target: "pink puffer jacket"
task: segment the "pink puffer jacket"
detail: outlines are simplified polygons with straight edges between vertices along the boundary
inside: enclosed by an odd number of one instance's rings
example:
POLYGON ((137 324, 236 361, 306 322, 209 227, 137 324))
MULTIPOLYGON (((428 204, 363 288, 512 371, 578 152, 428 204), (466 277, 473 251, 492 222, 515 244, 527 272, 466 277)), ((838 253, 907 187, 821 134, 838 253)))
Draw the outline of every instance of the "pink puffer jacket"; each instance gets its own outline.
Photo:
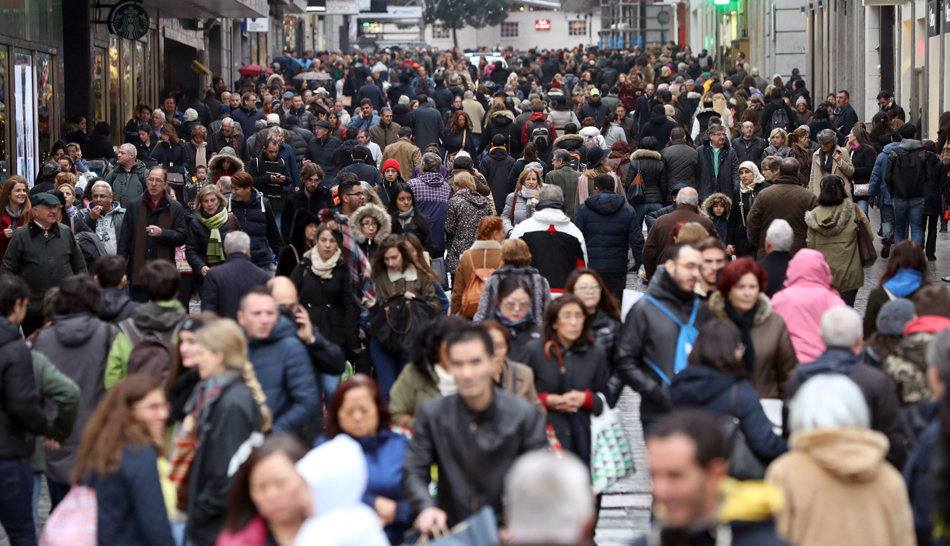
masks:
POLYGON ((267 529, 266 524, 260 516, 256 516, 242 529, 235 532, 223 531, 216 541, 215 546, 265 546, 267 539, 267 529))

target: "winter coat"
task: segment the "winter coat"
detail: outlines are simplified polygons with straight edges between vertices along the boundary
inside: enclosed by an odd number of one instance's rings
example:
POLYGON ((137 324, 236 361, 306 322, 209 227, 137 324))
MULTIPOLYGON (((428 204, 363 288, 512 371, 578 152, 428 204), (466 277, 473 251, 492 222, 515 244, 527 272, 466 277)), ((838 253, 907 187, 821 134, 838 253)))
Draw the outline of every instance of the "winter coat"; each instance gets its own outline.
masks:
POLYGON ((80 387, 80 399, 77 415, 72 432, 59 449, 46 451, 46 473, 49 478, 58 483, 71 483, 71 475, 81 442, 85 427, 106 392, 104 383, 107 359, 118 328, 86 313, 58 317, 53 324, 40 331, 33 345, 33 349, 47 357, 60 370, 80 387))
POLYGON ((495 206, 495 212, 500 215, 502 211, 505 197, 513 191, 515 187, 510 187, 508 176, 515 159, 509 155, 504 147, 491 147, 488 154, 480 161, 479 169, 491 190, 495 206))
POLYGON ((637 264, 642 263, 643 238, 641 226, 636 224, 637 216, 632 206, 628 205, 624 196, 611 192, 599 192, 589 198, 581 205, 574 222, 578 230, 582 233, 587 244, 589 267, 601 273, 622 273, 628 270, 628 249, 633 252, 634 259, 637 264))
POLYGON ((419 148, 408 138, 400 138, 398 141, 386 147, 383 151, 383 164, 388 159, 395 159, 400 165, 399 174, 400 180, 407 181, 412 178, 412 173, 414 168, 421 165, 422 155, 419 148))
POLYGON ((588 264, 587 250, 583 234, 568 218, 563 211, 555 208, 544 208, 539 210, 530 218, 517 225, 509 235, 510 239, 523 239, 528 246, 532 256, 532 264, 550 283, 552 289, 563 289, 569 273, 582 264, 588 264))
POLYGON ((396 274, 388 268, 380 275, 375 275, 374 279, 377 295, 377 305, 381 306, 394 297, 403 295, 407 292, 412 292, 417 297, 425 300, 429 306, 429 317, 433 318, 441 314, 442 305, 436 295, 434 285, 431 278, 421 273, 413 266, 409 265, 406 270, 401 273, 399 278, 393 279, 396 274))
POLYGON ((47 290, 58 285, 65 277, 86 272, 86 266, 83 254, 71 230, 64 224, 53 224, 45 234, 34 220, 26 228, 16 230, 3 256, 0 272, 18 276, 26 282, 30 289, 30 297, 27 309, 27 316, 43 316, 43 300, 47 290))
POLYGON ((422 404, 417 411, 413 440, 405 457, 403 489, 412 506, 414 516, 426 508, 437 506, 446 512, 448 526, 454 526, 485 506, 491 506, 500 518, 503 479, 516 459, 525 453, 547 448, 544 419, 533 405, 495 388, 489 408, 473 414, 457 394, 433 399, 422 404), (435 499, 429 492, 432 464, 437 465, 440 495, 435 499))
POLYGON ((484 218, 493 215, 493 211, 484 197, 468 190, 463 189, 456 192, 449 201, 445 224, 445 232, 447 244, 446 267, 448 271, 454 272, 458 266, 459 256, 469 248, 475 241, 479 222, 484 218))
POLYGON ((578 131, 578 135, 584 138, 583 144, 585 148, 589 148, 592 146, 597 146, 601 148, 607 148, 605 140, 601 134, 599 129, 595 127, 583 127, 578 131))
POLYGON ((735 150, 726 141, 720 151, 718 158, 718 177, 713 164, 714 158, 713 149, 708 142, 696 149, 698 161, 695 181, 692 186, 697 188, 700 200, 704 200, 713 193, 724 193, 729 196, 741 185, 738 174, 739 168, 739 161, 735 150))
POLYGON ((146 189, 146 181, 147 177, 146 164, 137 159, 131 170, 127 169, 122 165, 117 163, 113 169, 105 176, 105 181, 111 185, 113 190, 113 199, 118 202, 123 208, 127 209, 131 206, 137 206, 139 199, 146 189))
POLYGON ((624 189, 628 188, 639 172, 643 182, 644 204, 667 204, 671 201, 666 166, 660 153, 652 150, 641 149, 635 151, 632 155, 631 164, 622 185, 624 189))
POLYGON ((167 513, 157 464, 158 454, 152 445, 134 446, 127 444, 123 447, 120 468, 104 476, 92 474, 86 480, 95 490, 98 507, 97 530, 99 543, 121 546, 171 546, 175 544, 167 513))
POLYGON ((618 123, 612 122, 609 127, 607 133, 605 137, 605 143, 608 147, 612 146, 614 142, 621 141, 626 142, 626 134, 618 123))
POLYGON ((517 224, 533 215, 537 203, 537 199, 533 198, 530 203, 520 194, 510 193, 505 200, 504 208, 501 217, 503 222, 505 233, 509 234, 517 224))
POLYGON ((412 190, 419 208, 429 221, 435 254, 441 255, 446 248, 446 221, 449 201, 451 196, 451 189, 439 173, 422 173, 416 178, 411 179, 408 183, 412 190))
MULTIPOLYGON (((196 211, 187 221, 187 236, 185 248, 186 254, 186 258, 194 273, 200 275, 202 268, 209 265, 207 251, 211 233, 209 229, 200 222, 199 217, 202 211, 196 211)), ((222 244, 227 234, 231 232, 232 228, 229 217, 219 229, 222 244)))
POLYGON ((151 159, 164 167, 167 172, 185 175, 187 171, 188 154, 183 141, 180 141, 173 145, 166 142, 159 142, 156 146, 151 155, 151 159))
POLYGON ((847 292, 864 286, 864 269, 861 263, 858 247, 858 238, 856 221, 862 221, 867 232, 873 238, 874 231, 865 215, 848 198, 842 203, 834 207, 820 206, 804 215, 808 230, 807 243, 809 248, 817 249, 823 254, 832 271, 833 279, 832 286, 841 292, 847 292), (859 218, 854 218, 857 212, 859 218))
MULTIPOLYGON (((382 188, 384 181, 384 177, 370 157, 366 160, 354 159, 351 164, 341 169, 340 172, 350 172, 356 174, 359 180, 367 182, 373 186, 382 188)), ((385 192, 380 191, 381 200, 385 192)), ((388 204, 388 195, 384 204, 388 204)))
MULTIPOLYGON (((784 399, 785 383, 795 370, 798 362, 789 332, 781 315, 774 313, 768 297, 760 292, 756 305, 753 321, 753 326, 750 331, 755 353, 754 369, 748 379, 761 399, 774 398, 784 399)), ((711 294, 707 304, 715 319, 732 322, 725 311, 726 298, 718 291, 711 294)))
POLYGON ((127 261, 127 271, 130 285, 141 285, 140 276, 146 262, 162 258, 170 260, 174 258, 174 249, 185 244, 187 239, 187 218, 185 210, 179 202, 168 197, 168 193, 163 194, 157 206, 153 210, 151 207, 149 193, 143 193, 140 198, 127 209, 122 224, 117 247, 117 254, 124 256, 127 261), (139 224, 139 215, 144 212, 146 216, 144 220, 145 225, 161 225, 171 216, 170 229, 164 229, 159 237, 145 236, 146 244, 144 249, 137 248, 139 224), (142 259, 136 260, 136 252, 142 259))
POLYGON ((937 216, 942 214, 944 209, 943 203, 943 199, 950 197, 950 179, 947 175, 947 168, 937 155, 929 152, 926 156, 932 175, 925 184, 924 191, 925 197, 924 216, 937 216))
POLYGON ((676 140, 661 151, 661 156, 665 165, 664 173, 666 178, 667 188, 671 190, 677 185, 683 183, 695 188, 697 183, 697 174, 699 170, 699 159, 695 149, 689 146, 685 140, 676 140))
POLYGON ((830 173, 825 173, 821 170, 820 163, 820 154, 822 153, 820 149, 816 150, 812 155, 811 168, 811 176, 809 182, 809 188, 817 197, 820 193, 820 184, 822 179, 829 174, 836 174, 843 179, 845 191, 850 199, 851 193, 851 177, 854 173, 854 167, 851 162, 850 154, 846 148, 838 146, 832 150, 831 154, 838 153, 842 156, 840 165, 832 159, 832 168, 830 173))
MULTIPOLYGON (((530 317, 543 317, 546 310, 551 301, 551 290, 548 279, 543 276, 533 266, 519 266, 507 264, 495 270, 484 285, 477 313, 473 319, 473 323, 480 323, 487 320, 496 318, 496 312, 500 304, 497 293, 500 282, 510 276, 519 277, 525 281, 531 289, 530 295, 531 299, 530 317)), ((509 350, 509 357, 514 358, 511 350, 509 350)))
POLYGON ((669 143, 672 130, 677 127, 676 123, 665 116, 664 114, 652 113, 648 122, 644 124, 640 131, 640 140, 642 141, 645 137, 650 136, 656 138, 659 148, 663 150, 669 143))
POLYGON ((231 113, 232 119, 240 125, 242 134, 248 137, 256 133, 255 124, 256 121, 265 119, 264 113, 255 108, 249 110, 242 105, 231 113))
POLYGON ((451 314, 459 314, 461 311, 462 297, 471 277, 477 269, 498 269, 501 265, 501 246, 496 240, 478 240, 460 256, 453 282, 451 301, 451 314))
POLYGON ((323 140, 315 137, 309 141, 305 158, 319 165, 329 179, 337 173, 340 167, 334 159, 334 155, 342 147, 342 142, 334 136, 327 135, 323 140))
POLYGON ((287 128, 292 138, 292 142, 284 142, 291 146, 298 171, 302 166, 302 162, 306 155, 309 142, 314 136, 312 132, 299 126, 295 125, 287 128))
MULTIPOLYGON (((737 257, 750 256, 754 258, 757 251, 756 246, 750 243, 751 239, 748 234, 748 216, 754 205, 756 199, 761 191, 772 186, 770 182, 761 182, 753 187, 753 191, 749 193, 742 193, 741 186, 733 191, 731 202, 731 213, 727 211, 728 221, 728 229, 727 236, 722 239, 724 243, 735 247, 737 257)), ((704 203, 704 208, 708 215, 710 211, 704 203)))
MULTIPOLYGON (((566 348, 555 342, 560 352, 566 374, 569 378, 571 389, 591 394, 590 405, 586 404, 578 410, 584 435, 579 439, 572 424, 572 415, 551 409, 547 414, 547 425, 552 426, 563 448, 580 456, 582 452, 590 454, 590 415, 599 415, 603 410, 603 400, 597 394, 606 394, 609 374, 605 355, 602 348, 596 344, 578 345, 566 348)), ((562 374, 554 346, 547 352, 545 339, 536 339, 527 345, 525 353, 525 363, 533 370, 535 377, 535 386, 541 399, 545 401, 549 394, 563 394, 562 385, 562 374), (547 357, 549 352, 551 359, 547 357)))
POLYGON ((721 240, 725 243, 727 239, 730 213, 733 209, 733 200, 724 194, 718 193, 714 193, 705 199, 701 206, 702 212, 704 216, 712 221, 721 240), (719 216, 714 215, 713 208, 717 205, 722 205, 724 209, 724 213, 719 216))
POLYGON ((793 256, 788 252, 772 250, 765 258, 757 262, 765 268, 768 278, 767 286, 763 291, 770 299, 778 292, 784 289, 789 263, 793 256))
POLYGON ((868 545, 911 546, 916 544, 913 519, 906 487, 900 473, 885 461, 888 439, 878 432, 852 428, 837 429, 817 429, 796 433, 789 441, 790 451, 775 461, 766 471, 766 482, 779 486, 784 492, 785 501, 776 518, 778 532, 795 544, 815 546, 833 546, 847 543, 868 545))
POLYGON ((881 308, 892 298, 905 298, 915 302, 918 293, 924 281, 919 272, 915 270, 898 269, 893 276, 881 286, 871 289, 868 297, 864 320, 864 339, 869 339, 872 334, 877 331, 876 320, 881 308))
MULTIPOLYGON (((616 352, 614 370, 622 381, 641 395, 641 421, 654 422, 672 409, 668 384, 659 376, 650 363, 654 364, 669 378, 674 376, 674 361, 680 328, 659 308, 648 300, 641 298, 632 306, 623 323, 616 352)), ((653 297, 669 312, 673 314, 684 324, 688 323, 696 298, 694 292, 686 293, 679 289, 670 276, 664 273, 653 280, 647 290, 647 294, 653 297)), ((698 329, 712 316, 704 303, 699 302, 694 326, 698 329)))
POLYGON ((921 141, 912 139, 904 139, 897 148, 889 152, 884 180, 891 198, 909 200, 925 196, 925 185, 936 176, 927 158, 928 151, 923 150, 921 141))
POLYGON ((461 151, 465 151, 473 158, 477 158, 476 148, 473 131, 466 129, 461 130, 457 133, 453 134, 450 127, 446 125, 442 133, 441 138, 442 146, 446 153, 446 158, 450 154, 455 154, 461 151))
POLYGON ((762 129, 763 135, 770 135, 773 128, 772 121, 774 113, 780 109, 784 109, 788 120, 789 126, 784 128, 787 132, 791 132, 795 127, 798 116, 782 97, 778 99, 770 99, 763 110, 760 116, 759 125, 762 129))
MULTIPOLYGON (((271 278, 269 274, 255 265, 247 255, 241 252, 236 252, 227 256, 224 262, 210 270, 205 277, 200 290, 202 311, 212 311, 224 318, 230 318, 236 320, 241 300, 250 290, 256 286, 266 285, 267 281, 271 278)), ((200 269, 195 269, 196 274, 200 274, 200 269)))
POLYGON ((38 392, 30 350, 22 338, 19 325, 13 323, 5 317, 0 317, 0 373, 4 379, 2 384, 4 403, 0 413, 0 458, 7 460, 12 459, 27 459, 35 450, 35 436, 47 432, 48 424, 38 392))
POLYGON ((300 434, 306 426, 310 424, 317 413, 318 398, 315 379, 310 360, 302 341, 297 337, 296 325, 282 315, 266 339, 248 338, 248 358, 251 362, 266 397, 266 402, 273 416, 273 431, 300 434))
POLYGON ((788 264, 786 286, 772 297, 771 301, 774 312, 784 319, 796 352, 797 360, 802 363, 814 361, 824 352, 825 346, 820 336, 820 326, 821 318, 828 309, 845 305, 837 291, 831 288, 832 278, 831 269, 820 252, 809 249, 803 249, 796 253, 788 264))
POLYGON ((602 126, 604 117, 611 112, 607 105, 602 102, 602 100, 591 97, 586 104, 581 107, 579 117, 582 121, 585 118, 590 117, 594 118, 596 127, 602 126))
POLYGON ((134 312, 141 304, 137 302, 133 302, 129 296, 125 294, 123 289, 117 288, 100 288, 101 294, 99 316, 101 320, 115 324, 132 316, 134 312))
POLYGON ((587 161, 587 149, 584 137, 578 134, 563 134, 554 140, 554 150, 561 149, 568 151, 570 153, 575 153, 580 156, 580 160, 581 166, 585 165, 587 161))
POLYGON ((719 237, 715 227, 712 221, 696 212, 692 205, 681 204, 676 207, 674 212, 665 215, 657 219, 649 233, 644 245, 643 256, 643 263, 647 278, 652 279, 658 265, 663 258, 668 248, 673 244, 669 235, 676 224, 682 221, 699 223, 704 226, 711 237, 719 237))
MULTIPOLYGON (((854 170, 852 181, 854 185, 863 184, 869 184, 871 176, 877 156, 877 154, 873 148, 862 145, 858 149, 851 152, 851 160, 854 170)), ((853 198, 856 200, 863 200, 868 198, 866 196, 853 198)))
POLYGON ((412 234, 419 238, 425 251, 434 254, 434 246, 430 223, 428 216, 418 211, 403 225, 400 219, 397 211, 396 216, 390 215, 392 228, 392 233, 396 235, 407 234, 412 234))
POLYGON ((219 395, 209 408, 208 429, 196 452, 191 468, 188 495, 186 537, 197 546, 209 546, 214 544, 222 529, 226 501, 231 480, 228 474, 229 463, 242 444, 249 439, 251 432, 261 432, 262 419, 259 408, 247 386, 239 379, 224 386, 219 395))
POLYGON ((580 128, 581 122, 571 108, 562 110, 555 108, 547 111, 547 119, 553 124, 554 128, 559 134, 563 133, 565 125, 568 123, 573 123, 580 128))
POLYGON ((312 322, 322 334, 335 343, 351 350, 358 349, 361 345, 359 338, 359 325, 360 311, 359 306, 353 295, 348 269, 342 258, 333 271, 330 279, 323 279, 314 274, 311 269, 311 260, 301 252, 301 263, 295 268, 290 276, 296 287, 299 295, 298 300, 301 304, 306 306, 312 322))
POLYGON ((773 432, 773 426, 762 407, 760 397, 755 388, 746 380, 740 380, 733 374, 724 373, 704 365, 691 363, 688 367, 673 377, 670 389, 671 401, 675 409, 700 408, 727 418, 736 419, 748 446, 760 461, 767 465, 787 451, 787 440, 773 432))
POLYGON ((394 424, 411 429, 415 429, 415 416, 421 404, 428 400, 442 396, 438 388, 438 378, 433 366, 423 360, 406 364, 397 378, 390 391, 390 399, 389 406, 394 424))
POLYGON ((6 250, 12 237, 8 239, 3 232, 8 228, 15 227, 13 231, 14 231, 27 225, 32 218, 32 214, 26 214, 22 213, 19 218, 15 223, 11 218, 6 210, 3 210, 0 214, 0 259, 6 250), (14 223, 17 225, 14 227, 14 223))
POLYGON ((563 193, 565 206, 564 213, 569 219, 573 219, 576 215, 577 210, 580 204, 579 189, 579 182, 581 175, 578 171, 573 170, 569 165, 565 164, 559 168, 552 170, 544 176, 544 184, 549 185, 555 185, 561 188, 563 193))
POLYGON ((428 102, 421 104, 409 114, 409 119, 408 126, 412 128, 414 143, 423 152, 429 143, 441 143, 440 139, 445 125, 439 112, 428 102))
POLYGON ((387 146, 398 141, 398 129, 402 127, 393 121, 387 126, 381 122, 371 127, 368 134, 369 134, 371 142, 377 144, 381 150, 385 150, 387 146))
POLYGON ((334 207, 333 196, 328 188, 318 186, 312 194, 308 195, 304 188, 299 191, 292 192, 285 197, 280 223, 280 234, 283 241, 289 243, 292 239, 291 235, 297 215, 306 212, 314 218, 322 209, 334 207))
POLYGON ((891 152, 900 146, 900 142, 893 142, 884 146, 883 152, 877 155, 870 179, 870 184, 868 192, 868 198, 876 198, 878 207, 886 205, 894 205, 884 180, 888 162, 888 158, 891 152))
MULTIPOLYGON (((786 403, 793 399, 799 388, 809 379, 817 375, 831 373, 844 375, 856 383, 861 390, 870 411, 870 428, 887 436, 889 446, 885 446, 888 461, 897 468, 902 468, 907 453, 905 448, 906 432, 901 423, 898 397, 885 373, 862 362, 861 357, 854 354, 850 348, 830 347, 812 363, 802 363, 786 385, 786 403)), ((789 425, 786 420, 785 425, 787 431, 789 425)))
POLYGON ((251 241, 251 258, 254 264, 262 268, 267 268, 270 263, 269 249, 278 255, 283 244, 273 211, 269 201, 256 188, 252 188, 252 194, 249 201, 241 201, 229 200, 228 209, 234 216, 237 229, 248 234, 251 241))
POLYGON ((929 402, 933 397, 926 374, 928 364, 925 356, 929 345, 937 333, 950 328, 950 319, 940 316, 926 315, 914 319, 905 325, 903 333, 904 338, 898 346, 894 348, 884 361, 881 366, 897 393, 901 406, 923 402, 929 402))
POLYGON ((779 176, 770 188, 761 191, 756 198, 746 218, 746 223, 750 239, 758 250, 756 258, 761 259, 766 256, 765 243, 767 229, 775 219, 785 219, 790 225, 795 235, 790 253, 794 254, 806 246, 808 229, 804 215, 818 206, 817 196, 799 184, 798 176, 779 176))
POLYGON ((761 169, 761 162, 763 158, 771 154, 765 152, 769 146, 765 139, 755 136, 750 141, 742 137, 732 140, 732 147, 735 151, 739 164, 748 161, 753 162, 760 171, 761 169))

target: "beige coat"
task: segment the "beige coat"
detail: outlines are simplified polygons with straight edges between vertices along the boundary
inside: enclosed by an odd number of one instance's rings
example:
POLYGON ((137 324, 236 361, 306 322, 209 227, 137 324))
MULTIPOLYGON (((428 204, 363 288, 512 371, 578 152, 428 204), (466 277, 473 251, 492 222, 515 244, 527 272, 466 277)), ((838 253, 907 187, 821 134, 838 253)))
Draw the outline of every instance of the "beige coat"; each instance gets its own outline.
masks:
MULTIPOLYGON (((832 160, 832 170, 830 174, 836 174, 840 176, 844 179, 844 187, 849 198, 851 195, 850 182, 854 172, 854 167, 851 161, 850 153, 845 147, 836 146, 837 153, 841 154, 841 161, 840 165, 832 160)), ((820 149, 812 153, 811 177, 809 183, 809 188, 817 197, 820 192, 820 183, 822 178, 827 175, 822 173, 820 166, 820 149)))
POLYGON ((832 287, 842 293, 861 288, 865 282, 864 269, 861 263, 858 245, 857 225, 855 219, 855 213, 859 214, 859 219, 873 239, 875 233, 867 218, 859 208, 855 207, 850 199, 845 199, 843 203, 835 207, 819 206, 805 214, 805 222, 808 227, 807 238, 807 247, 821 252, 831 269, 833 278, 832 287))
POLYGON ((786 500, 776 517, 776 531, 791 543, 800 546, 914 546, 916 542, 913 517, 905 483, 900 473, 884 459, 888 451, 888 439, 881 432, 847 428, 792 433, 789 443, 789 452, 781 456, 770 465, 766 473, 765 482, 782 488, 786 500))
POLYGON ((483 127, 483 120, 485 116, 485 111, 483 106, 475 99, 467 99, 463 101, 463 111, 470 117, 472 124, 472 132, 475 134, 481 134, 483 127))
POLYGON ((422 164, 422 155, 418 147, 408 138, 400 138, 398 141, 386 147, 383 152, 383 156, 381 164, 391 158, 396 160, 400 166, 399 178, 404 182, 413 178, 412 174, 413 168, 422 164))

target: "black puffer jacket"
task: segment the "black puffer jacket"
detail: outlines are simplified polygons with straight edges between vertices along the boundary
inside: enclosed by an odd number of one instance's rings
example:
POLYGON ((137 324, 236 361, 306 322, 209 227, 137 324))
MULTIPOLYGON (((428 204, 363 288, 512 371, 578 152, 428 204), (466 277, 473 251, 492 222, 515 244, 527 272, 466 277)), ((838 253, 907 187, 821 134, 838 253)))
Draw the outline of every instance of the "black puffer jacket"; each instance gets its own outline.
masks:
POLYGON ((479 165, 479 170, 484 177, 491 190, 497 214, 501 214, 504 208, 507 195, 514 191, 514 186, 509 185, 509 174, 515 161, 507 152, 505 148, 499 147, 493 147, 479 165))
POLYGON ((554 143, 554 150, 561 149, 565 150, 571 153, 577 153, 580 157, 581 165, 586 164, 587 160, 587 150, 584 144, 584 137, 577 134, 568 134, 559 136, 554 143))
MULTIPOLYGON (((492 140, 495 135, 503 135, 506 140, 505 145, 507 149, 511 149, 511 137, 512 129, 515 120, 515 116, 506 110, 492 114, 481 135, 481 140, 478 151, 479 157, 484 150, 492 145, 492 140)), ((520 139, 520 133, 515 137, 520 139)), ((498 200, 496 197, 496 204, 498 200)))
POLYGON ((665 165, 665 174, 669 188, 673 188, 678 184, 686 184, 692 187, 696 188, 696 174, 698 167, 698 157, 695 149, 688 145, 685 140, 677 140, 662 150, 661 156, 665 165))
POLYGON ((272 208, 268 200, 256 189, 252 189, 252 195, 250 200, 244 202, 229 200, 229 209, 234 216, 237 229, 248 234, 251 241, 251 258, 255 265, 262 268, 267 268, 270 263, 268 244, 275 254, 279 254, 283 244, 272 208))
POLYGON ((48 424, 39 400, 30 351, 20 335, 19 326, 12 323, 5 317, 0 317, 0 377, 3 377, 2 390, 3 405, 0 411, 0 459, 26 459, 32 454, 35 448, 34 434, 41 434, 46 431, 48 424))
POLYGON ((288 128, 292 138, 292 143, 288 143, 292 146, 298 170, 302 167, 302 162, 306 155, 309 141, 314 137, 313 133, 299 126, 295 125, 288 128))
POLYGON ((299 296, 298 301, 306 307, 314 326, 330 340, 343 347, 353 350, 361 347, 359 336, 360 308, 352 292, 349 272, 345 261, 342 257, 332 271, 330 279, 319 278, 311 269, 311 260, 309 256, 303 256, 300 263, 293 272, 290 278, 297 288, 299 296))
POLYGON ((161 142, 157 144, 151 155, 151 159, 165 168, 169 172, 185 174, 188 161, 188 154, 182 141, 172 145, 166 142, 161 142))
POLYGON ((623 184, 625 189, 631 185, 638 171, 643 181, 643 189, 645 198, 644 203, 652 203, 667 204, 670 200, 670 193, 668 189, 668 178, 665 171, 666 167, 660 153, 652 150, 640 149, 633 153, 629 169, 623 184))

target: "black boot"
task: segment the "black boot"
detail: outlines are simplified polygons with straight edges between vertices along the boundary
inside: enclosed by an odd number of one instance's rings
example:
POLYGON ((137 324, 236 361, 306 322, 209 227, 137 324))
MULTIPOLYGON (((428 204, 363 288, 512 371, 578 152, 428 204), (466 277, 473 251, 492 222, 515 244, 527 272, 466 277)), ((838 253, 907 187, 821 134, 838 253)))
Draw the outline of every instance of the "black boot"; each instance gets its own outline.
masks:
POLYGON ((882 247, 880 252, 880 256, 884 259, 886 259, 889 257, 890 249, 892 242, 889 238, 882 238, 882 247))

